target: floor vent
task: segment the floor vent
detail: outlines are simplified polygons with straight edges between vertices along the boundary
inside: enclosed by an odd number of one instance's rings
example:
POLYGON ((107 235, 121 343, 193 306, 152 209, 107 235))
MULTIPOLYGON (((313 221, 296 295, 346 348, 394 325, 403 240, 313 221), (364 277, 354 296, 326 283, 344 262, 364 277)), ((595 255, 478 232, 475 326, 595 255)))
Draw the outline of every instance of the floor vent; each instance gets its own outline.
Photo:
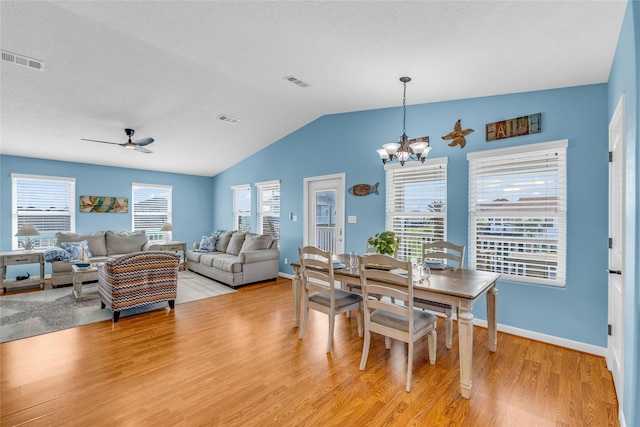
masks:
POLYGON ((2 50, 1 53, 3 62, 6 61, 29 68, 42 71, 44 70, 44 62, 21 55, 16 54, 2 50))
POLYGON ((288 81, 297 85, 303 88, 308 87, 311 85, 291 75, 289 76, 283 77, 283 79, 288 80, 288 81))
POLYGON ((230 124, 235 124, 239 122, 239 119, 226 115, 222 114, 217 117, 218 121, 219 120, 226 122, 230 124))

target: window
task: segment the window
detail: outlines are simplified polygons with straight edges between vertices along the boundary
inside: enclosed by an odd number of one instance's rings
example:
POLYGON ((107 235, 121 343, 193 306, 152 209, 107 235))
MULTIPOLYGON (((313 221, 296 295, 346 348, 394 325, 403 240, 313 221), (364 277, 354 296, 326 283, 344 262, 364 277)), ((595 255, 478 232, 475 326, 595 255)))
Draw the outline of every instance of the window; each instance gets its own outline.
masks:
POLYGON ((37 247, 44 248, 54 245, 55 233, 59 231, 75 231, 75 178, 12 174, 12 250, 19 249, 18 243, 19 239, 15 235, 24 224, 32 224, 40 231, 41 235, 34 238, 37 247))
POLYGON ((470 266, 476 269, 501 273, 504 279, 562 286, 565 282, 566 218, 566 154, 567 140, 467 154, 469 163, 469 246, 470 266))
POLYGON ((393 231, 401 238, 397 258, 407 260, 420 257, 423 242, 446 239, 447 193, 447 181, 446 177, 447 159, 427 159, 424 164, 416 162, 407 163, 403 168, 396 164, 386 166, 386 190, 387 194, 386 207, 386 229, 393 231))
POLYGON ((267 182, 256 183, 258 194, 258 233, 270 235, 279 240, 280 226, 280 181, 269 181, 267 182))
POLYGON ((132 230, 137 231, 142 230, 146 232, 147 238, 151 241, 163 240, 165 236, 165 232, 161 231, 163 224, 172 222, 172 187, 163 185, 146 184, 132 183, 132 230))
POLYGON ((234 222, 234 229, 241 231, 251 231, 251 188, 250 184, 242 185, 232 186, 233 194, 234 222))

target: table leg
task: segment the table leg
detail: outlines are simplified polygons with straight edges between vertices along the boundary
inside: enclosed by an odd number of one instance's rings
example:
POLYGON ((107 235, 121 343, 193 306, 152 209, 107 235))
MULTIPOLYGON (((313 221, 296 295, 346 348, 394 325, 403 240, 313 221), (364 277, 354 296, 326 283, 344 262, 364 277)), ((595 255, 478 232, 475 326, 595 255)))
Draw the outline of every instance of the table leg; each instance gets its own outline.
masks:
POLYGON ((497 288, 494 283, 494 285, 487 293, 487 308, 488 330, 488 340, 489 350, 492 352, 496 352, 497 348, 497 288))
POLYGON ((473 302, 468 300, 461 300, 458 309, 458 324, 460 368, 460 380, 461 394, 463 398, 469 399, 471 394, 472 382, 472 369, 473 347, 473 315, 471 311, 473 306, 473 302))
POLYGON ((300 268, 292 265, 294 275, 292 282, 293 305, 294 319, 294 327, 299 327, 300 321, 300 308, 301 292, 301 288, 302 284, 299 269, 300 268))

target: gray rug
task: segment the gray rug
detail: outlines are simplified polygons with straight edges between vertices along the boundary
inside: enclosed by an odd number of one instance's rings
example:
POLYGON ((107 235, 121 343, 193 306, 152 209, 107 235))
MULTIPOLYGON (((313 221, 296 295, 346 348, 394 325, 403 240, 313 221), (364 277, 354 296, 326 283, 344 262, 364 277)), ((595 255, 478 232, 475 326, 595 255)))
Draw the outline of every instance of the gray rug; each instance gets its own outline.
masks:
MULTIPOLYGON (((0 296, 0 342, 5 342, 42 334, 70 328, 90 323, 112 319, 112 312, 107 309, 100 309, 100 301, 97 295, 97 284, 90 284, 83 287, 83 299, 77 301, 72 294, 72 287, 65 287, 34 292, 0 296)), ((192 272, 182 270, 179 274, 176 304, 237 292, 226 286, 192 272)), ((121 321, 126 316, 158 309, 168 309, 167 302, 123 311, 120 317, 121 321)))

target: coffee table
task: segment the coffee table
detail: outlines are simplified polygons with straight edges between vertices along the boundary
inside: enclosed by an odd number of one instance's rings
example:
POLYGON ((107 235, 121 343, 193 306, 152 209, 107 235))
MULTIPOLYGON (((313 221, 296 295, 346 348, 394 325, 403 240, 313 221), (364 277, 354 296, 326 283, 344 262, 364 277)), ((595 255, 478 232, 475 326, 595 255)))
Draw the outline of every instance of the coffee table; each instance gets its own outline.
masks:
MULTIPOLYGON (((95 281, 98 279, 98 267, 94 264, 89 265, 91 266, 85 268, 81 268, 75 265, 72 266, 73 294, 77 300, 82 298, 98 296, 97 292, 86 293, 88 294, 82 295, 84 282, 95 281)), ((97 290, 97 286, 93 286, 91 287, 97 290)))

